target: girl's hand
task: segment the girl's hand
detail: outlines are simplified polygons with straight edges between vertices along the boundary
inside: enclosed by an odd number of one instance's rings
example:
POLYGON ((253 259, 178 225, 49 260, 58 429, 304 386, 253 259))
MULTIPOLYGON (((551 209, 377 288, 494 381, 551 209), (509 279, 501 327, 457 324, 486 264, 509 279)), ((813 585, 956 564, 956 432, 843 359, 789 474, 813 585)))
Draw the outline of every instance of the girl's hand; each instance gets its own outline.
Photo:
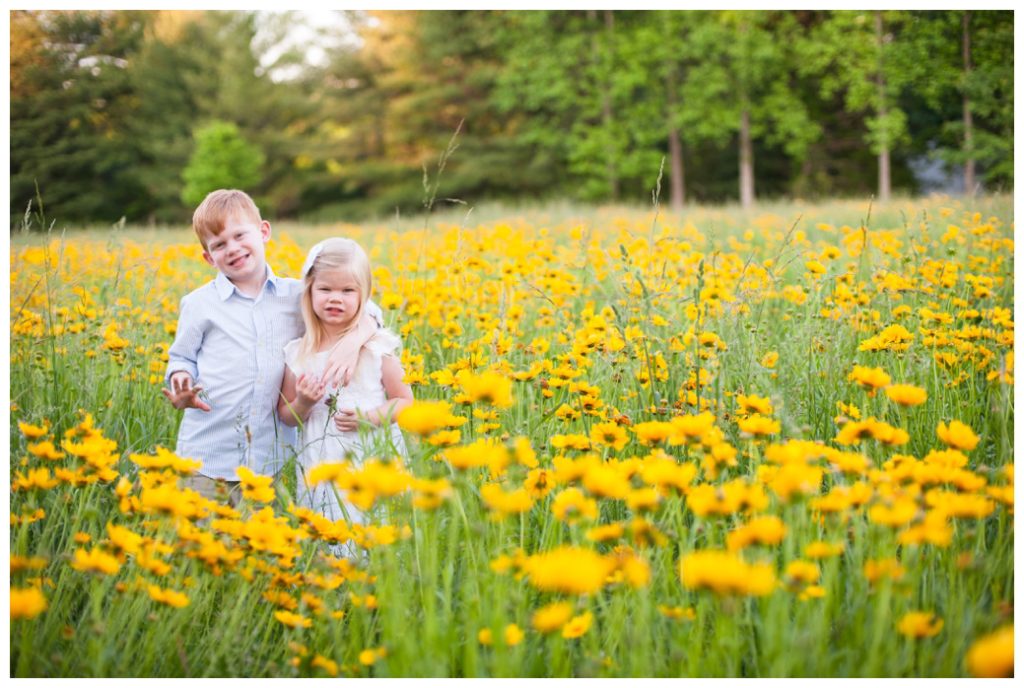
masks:
POLYGON ((348 385, 358 362, 358 356, 363 345, 370 339, 377 329, 377 322, 364 310, 355 329, 344 336, 328 355, 327 366, 324 371, 324 379, 331 382, 335 387, 348 385))
POLYGON ((360 417, 355 409, 339 409, 333 417, 336 429, 341 432, 352 432, 357 430, 360 422, 360 417))
POLYGON ((324 395, 326 391, 326 384, 316 376, 303 373, 296 381, 296 385, 297 401, 305 405, 311 406, 317 403, 324 395))

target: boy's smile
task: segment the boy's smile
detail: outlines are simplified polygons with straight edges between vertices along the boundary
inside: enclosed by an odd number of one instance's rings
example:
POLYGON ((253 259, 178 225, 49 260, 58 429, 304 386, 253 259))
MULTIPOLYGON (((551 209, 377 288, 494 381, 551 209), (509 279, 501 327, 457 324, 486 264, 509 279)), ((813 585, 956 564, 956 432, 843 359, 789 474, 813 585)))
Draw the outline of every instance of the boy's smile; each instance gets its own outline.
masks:
POLYGON ((269 239, 271 231, 270 224, 265 221, 258 223, 249 218, 233 216, 226 221, 223 231, 208 240, 207 250, 202 254, 205 260, 220 271, 244 293, 259 289, 266 274, 265 245, 269 239))

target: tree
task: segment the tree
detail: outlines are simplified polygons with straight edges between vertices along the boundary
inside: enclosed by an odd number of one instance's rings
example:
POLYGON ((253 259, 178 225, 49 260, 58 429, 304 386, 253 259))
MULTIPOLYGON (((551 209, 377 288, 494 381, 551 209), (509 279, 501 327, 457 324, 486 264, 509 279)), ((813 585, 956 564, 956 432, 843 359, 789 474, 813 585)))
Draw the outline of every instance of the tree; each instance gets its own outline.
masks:
POLYGON ((903 43, 902 55, 905 67, 912 78, 915 91, 943 122, 936 138, 936 155, 949 163, 963 165, 965 193, 974 193, 979 184, 979 174, 988 183, 1012 182, 1013 100, 1012 20, 1007 12, 965 11, 912 12, 912 30, 903 43))
POLYGON ((11 78, 11 216, 19 218, 38 187, 49 216, 67 220, 117 221, 121 216, 134 217, 146 203, 145 193, 134 175, 140 158, 137 140, 129 134, 127 123, 134 116, 138 103, 132 93, 128 66, 142 39, 142 13, 119 11, 57 12, 20 12, 12 12, 12 45, 11 78))
POLYGON ((802 42, 802 72, 820 78, 821 94, 825 99, 837 92, 842 92, 845 106, 849 111, 865 114, 865 139, 878 159, 878 198, 884 202, 891 196, 891 154, 893 149, 909 140, 906 114, 897 104, 898 97, 910 80, 910 74, 901 61, 893 58, 899 54, 899 31, 909 18, 905 12, 893 11, 882 12, 834 11, 815 27, 810 39, 802 42))
POLYGON ((242 138, 236 125, 221 121, 215 121, 195 131, 196 147, 182 176, 185 183, 182 193, 182 200, 189 206, 196 207, 209 192, 221 188, 251 188, 259 184, 265 156, 260 150, 242 138))
POLYGON ((798 161, 804 156, 810 143, 820 135, 820 128, 811 118, 792 77, 795 58, 792 48, 799 28, 790 13, 754 11, 724 11, 695 14, 688 47, 695 62, 689 70, 683 87, 686 127, 696 139, 722 143, 736 135, 739 163, 739 197, 744 208, 752 205, 755 197, 754 143, 758 140, 782 147, 786 154, 798 161))

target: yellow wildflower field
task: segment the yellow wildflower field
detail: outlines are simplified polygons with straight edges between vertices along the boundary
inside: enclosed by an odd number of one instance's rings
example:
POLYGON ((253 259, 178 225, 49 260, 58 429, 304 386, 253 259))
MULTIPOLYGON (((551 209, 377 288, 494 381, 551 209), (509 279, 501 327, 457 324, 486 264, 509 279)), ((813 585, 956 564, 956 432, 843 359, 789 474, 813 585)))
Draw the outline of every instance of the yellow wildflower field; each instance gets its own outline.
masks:
POLYGON ((372 513, 370 523, 335 521, 296 505, 294 469, 271 480, 242 469, 239 504, 210 501, 181 485, 199 464, 173 452, 178 416, 159 394, 182 295, 214 277, 185 231, 155 240, 144 231, 15 237, 10 251, 11 671, 14 676, 350 676, 355 677, 508 676, 1000 676, 1013 672, 1013 217, 1009 199, 977 209, 968 200, 914 200, 877 220, 864 204, 805 206, 738 219, 715 209, 681 216, 607 209, 576 220, 431 221, 408 229, 345 225, 275 228, 267 260, 278 275, 297 277, 308 247, 325 236, 346 235, 365 245, 374 265, 374 299, 403 341, 402 364, 417 401, 397 419, 411 451, 407 461, 384 453, 357 465, 340 457, 309 474, 372 513), (864 217, 860 223, 830 217, 840 206, 864 217))

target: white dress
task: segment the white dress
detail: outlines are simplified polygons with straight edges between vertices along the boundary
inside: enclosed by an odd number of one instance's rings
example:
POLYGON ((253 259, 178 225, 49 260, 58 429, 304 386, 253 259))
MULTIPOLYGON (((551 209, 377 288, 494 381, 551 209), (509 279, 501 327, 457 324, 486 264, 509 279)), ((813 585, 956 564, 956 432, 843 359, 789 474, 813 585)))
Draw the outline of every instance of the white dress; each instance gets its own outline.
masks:
MULTIPOLYGON (((336 408, 366 411, 382 406, 388 400, 382 382, 382 356, 397 355, 401 347, 401 340, 389 330, 381 328, 370 338, 360 351, 356 368, 348 385, 340 388, 329 387, 323 400, 315 405, 298 433, 297 459, 297 504, 318 511, 332 521, 346 519, 350 524, 367 522, 367 514, 346 499, 344 492, 328 481, 311 487, 306 478, 308 471, 319 464, 349 461, 357 468, 368 458, 401 459, 407 455, 400 429, 394 421, 386 427, 367 428, 350 432, 339 431, 334 424, 326 399, 337 393, 336 408)), ((297 379, 302 373, 322 375, 330 351, 321 352, 300 360, 300 338, 289 342, 284 348, 285 362, 297 379)))

